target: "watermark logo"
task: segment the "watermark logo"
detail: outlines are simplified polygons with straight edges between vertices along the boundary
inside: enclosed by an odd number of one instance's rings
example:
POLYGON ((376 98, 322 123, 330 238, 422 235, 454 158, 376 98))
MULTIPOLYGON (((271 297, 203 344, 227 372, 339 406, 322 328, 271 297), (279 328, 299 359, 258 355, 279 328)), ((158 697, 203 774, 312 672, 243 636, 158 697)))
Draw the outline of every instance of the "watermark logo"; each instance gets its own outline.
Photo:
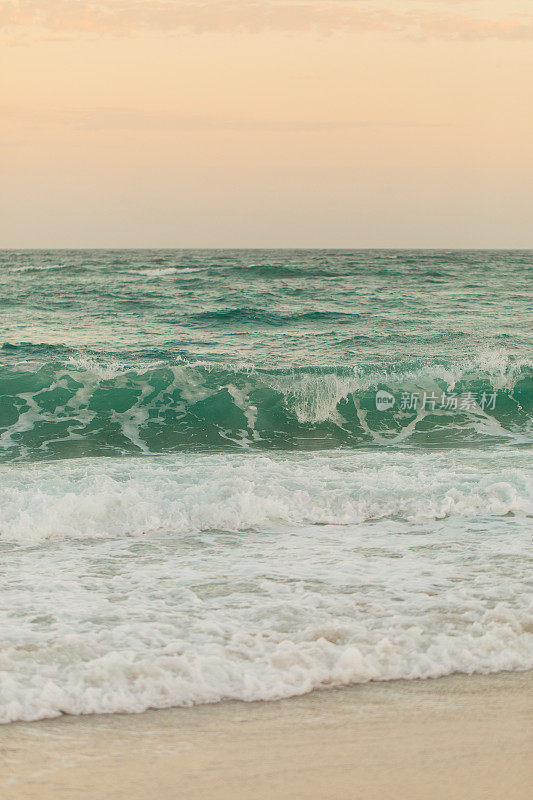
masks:
MULTIPOLYGON (((419 410, 440 411, 460 411, 473 412, 480 411, 484 412, 494 410, 496 405, 496 392, 488 392, 484 391, 479 393, 465 392, 461 393, 409 392, 400 392, 397 406, 399 410, 415 412, 419 410)), ((385 411, 391 409, 396 403, 396 397, 387 391, 379 390, 376 394, 376 410, 385 411)))
POLYGON ((377 410, 382 411, 388 410, 394 406, 396 401, 394 396, 388 392, 384 390, 379 390, 376 394, 376 406, 377 410))

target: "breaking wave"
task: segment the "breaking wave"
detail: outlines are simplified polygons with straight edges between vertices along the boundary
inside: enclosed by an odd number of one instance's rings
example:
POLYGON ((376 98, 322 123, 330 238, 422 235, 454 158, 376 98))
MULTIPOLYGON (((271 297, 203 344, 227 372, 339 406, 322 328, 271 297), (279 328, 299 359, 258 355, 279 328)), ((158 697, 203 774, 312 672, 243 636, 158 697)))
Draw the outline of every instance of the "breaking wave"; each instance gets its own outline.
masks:
POLYGON ((138 712, 150 707, 182 706, 228 699, 271 700, 329 687, 371 681, 436 677, 451 673, 533 669, 530 579, 532 492, 530 458, 525 448, 422 452, 388 450, 309 453, 184 453, 152 458, 89 459, 0 466, 0 540, 4 553, 2 582, 8 601, 2 623, 5 643, 0 652, 0 722, 96 712, 138 712))
POLYGON ((512 449, 501 455, 495 472, 494 451, 487 449, 472 464, 468 451, 425 453, 399 451, 250 454, 221 453, 183 454, 144 459, 83 459, 43 464, 2 465, 0 499, 0 541, 35 541, 65 539, 110 538, 153 535, 170 532, 175 536, 219 529, 234 532, 311 525, 350 525, 387 520, 402 521, 416 525, 447 519, 468 519, 533 515, 533 483, 527 453, 512 449))
POLYGON ((33 363, 0 366, 0 460, 12 460, 134 454, 154 454, 190 450, 250 448, 310 450, 366 446, 449 446, 493 442, 530 442, 533 429, 533 370, 530 362, 514 362, 496 352, 459 364, 438 363, 346 368, 259 369, 252 366, 185 361, 181 363, 160 361, 136 367, 114 362, 102 363, 88 357, 73 357, 40 365, 33 363), (377 409, 377 391, 390 399, 377 409))

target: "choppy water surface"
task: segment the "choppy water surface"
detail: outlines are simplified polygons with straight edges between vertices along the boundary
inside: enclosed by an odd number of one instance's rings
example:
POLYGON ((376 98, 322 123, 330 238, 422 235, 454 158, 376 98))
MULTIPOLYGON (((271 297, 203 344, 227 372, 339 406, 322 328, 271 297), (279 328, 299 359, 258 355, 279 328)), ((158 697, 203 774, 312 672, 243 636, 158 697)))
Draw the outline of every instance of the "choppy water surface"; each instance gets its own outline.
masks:
POLYGON ((531 252, 429 251, 5 251, 0 254, 0 539, 3 605, 0 626, 0 720, 33 719, 65 713, 132 711, 233 698, 268 699, 361 681, 533 667, 531 575, 533 393, 531 252))

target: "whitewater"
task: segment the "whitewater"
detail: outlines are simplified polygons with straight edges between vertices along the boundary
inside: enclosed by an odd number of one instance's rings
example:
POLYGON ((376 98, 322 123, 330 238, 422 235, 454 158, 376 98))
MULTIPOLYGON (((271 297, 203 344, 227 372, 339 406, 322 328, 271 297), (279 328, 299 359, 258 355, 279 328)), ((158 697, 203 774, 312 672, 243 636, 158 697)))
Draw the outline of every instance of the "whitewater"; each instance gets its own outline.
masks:
POLYGON ((35 720, 65 714, 113 713, 232 700, 270 700, 368 681, 533 669, 533 596, 531 585, 533 498, 533 374, 531 308, 532 252, 521 251, 0 251, 0 721, 35 720))

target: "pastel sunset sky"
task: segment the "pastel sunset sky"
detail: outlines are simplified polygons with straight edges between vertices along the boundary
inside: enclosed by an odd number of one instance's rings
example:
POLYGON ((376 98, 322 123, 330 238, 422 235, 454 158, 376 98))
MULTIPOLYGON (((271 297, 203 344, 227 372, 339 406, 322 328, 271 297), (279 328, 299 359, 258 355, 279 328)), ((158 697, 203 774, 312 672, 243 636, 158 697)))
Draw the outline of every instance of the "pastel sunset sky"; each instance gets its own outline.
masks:
POLYGON ((533 247, 533 0, 0 0, 0 247, 533 247))

